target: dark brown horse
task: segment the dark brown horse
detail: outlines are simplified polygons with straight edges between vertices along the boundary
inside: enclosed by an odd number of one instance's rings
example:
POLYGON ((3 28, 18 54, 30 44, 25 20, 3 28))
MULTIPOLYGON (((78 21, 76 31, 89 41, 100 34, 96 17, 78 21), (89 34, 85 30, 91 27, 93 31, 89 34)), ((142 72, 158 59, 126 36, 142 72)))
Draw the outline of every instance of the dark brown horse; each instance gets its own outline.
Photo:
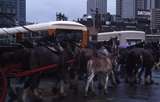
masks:
POLYGON ((144 71, 145 71, 144 79, 145 83, 148 83, 148 79, 150 84, 152 81, 152 69, 154 64, 154 60, 153 56, 149 50, 142 48, 134 48, 130 50, 129 50, 126 61, 127 74, 126 78, 130 80, 131 78, 132 82, 137 80, 137 77, 140 83, 141 79, 141 76, 144 71))

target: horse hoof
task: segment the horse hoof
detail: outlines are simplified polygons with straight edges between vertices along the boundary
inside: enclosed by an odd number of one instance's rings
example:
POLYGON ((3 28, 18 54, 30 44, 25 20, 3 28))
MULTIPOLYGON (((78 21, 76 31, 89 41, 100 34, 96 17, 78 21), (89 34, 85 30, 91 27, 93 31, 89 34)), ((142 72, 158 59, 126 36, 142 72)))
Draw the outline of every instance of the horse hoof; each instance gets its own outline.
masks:
POLYGON ((104 95, 107 95, 108 93, 109 92, 104 90, 104 95))
POLYGON ((154 80, 152 80, 151 79, 150 84, 154 84, 154 80))
POLYGON ((60 95, 58 96, 62 97, 66 97, 68 95, 64 93, 60 93, 60 95))
POLYGON ((84 97, 88 97, 88 94, 85 93, 84 97))

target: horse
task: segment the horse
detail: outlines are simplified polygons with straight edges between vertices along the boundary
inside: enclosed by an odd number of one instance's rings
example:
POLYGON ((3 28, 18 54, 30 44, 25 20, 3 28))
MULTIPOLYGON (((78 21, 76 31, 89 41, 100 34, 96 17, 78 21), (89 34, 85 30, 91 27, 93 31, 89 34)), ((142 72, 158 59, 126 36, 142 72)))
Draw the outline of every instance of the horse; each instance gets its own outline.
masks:
MULTIPOLYGON (((91 81, 92 83, 92 87, 94 83, 93 84, 93 80, 95 76, 95 75, 99 75, 99 73, 100 73, 106 77, 105 80, 104 90, 107 90, 109 76, 111 72, 113 74, 111 75, 115 75, 114 74, 112 70, 112 62, 109 54, 107 50, 106 52, 106 48, 105 50, 104 47, 98 50, 94 48, 93 49, 89 48, 80 48, 79 51, 78 56, 75 58, 77 58, 79 63, 78 65, 80 65, 79 69, 76 70, 78 71, 76 75, 83 76, 88 79, 87 80, 85 87, 85 96, 87 96, 89 85, 90 87, 91 81)), ((115 76, 111 76, 113 77, 115 76)), ((93 87, 92 88, 93 90, 93 87)))
POLYGON ((109 75, 112 71, 113 73, 112 68, 112 62, 110 58, 106 56, 105 56, 102 54, 98 53, 98 55, 92 55, 90 59, 88 60, 87 65, 87 74, 88 72, 87 82, 85 88, 85 96, 87 96, 89 85, 90 87, 91 81, 92 83, 92 90, 93 88, 93 80, 96 74, 97 75, 99 73, 100 73, 104 74, 106 78, 105 77, 105 82, 104 89, 106 93, 107 90, 109 75))
MULTIPOLYGON (((42 46, 35 48, 32 50, 33 55, 31 60, 32 64, 30 64, 35 66, 33 67, 37 67, 53 64, 55 64, 59 66, 53 70, 48 73, 48 72, 44 75, 43 73, 43 77, 49 75, 51 77, 55 78, 57 81, 57 83, 60 83, 59 94, 63 96, 66 94, 64 88, 64 82, 68 77, 69 72, 67 67, 71 65, 66 63, 66 62, 72 59, 72 55, 70 54, 71 52, 69 51, 68 53, 67 49, 68 45, 64 45, 59 43, 58 44, 46 47, 42 46)), ((38 86, 39 82, 35 83, 37 84, 34 89, 38 86)), ((35 80, 33 80, 29 80, 32 81, 27 83, 33 83, 31 82, 35 80)), ((39 77, 38 80, 40 80, 39 77)), ((32 84, 31 85, 32 87, 32 84)))
POLYGON ((126 73, 127 71, 126 79, 127 83, 129 80, 132 80, 131 83, 136 82, 137 82, 137 79, 140 84, 141 81, 141 76, 144 71, 145 71, 144 80, 144 81, 146 84, 151 83, 152 83, 152 69, 154 64, 154 60, 153 56, 149 50, 142 48, 132 48, 134 49, 130 49, 126 58, 126 73), (147 80, 149 77, 149 83, 147 80))
MULTIPOLYGON (((0 64, 4 67, 8 65, 9 64, 21 64, 22 66, 21 70, 23 71, 30 70, 34 68, 38 68, 39 67, 48 65, 52 64, 56 64, 58 66, 52 71, 50 71, 51 75, 55 77, 56 77, 57 83, 60 83, 60 94, 64 95, 64 81, 66 78, 66 74, 68 74, 68 70, 67 67, 71 64, 66 64, 65 62, 73 58, 72 57, 71 51, 68 51, 69 48, 65 48, 70 46, 68 45, 64 45, 59 43, 55 44, 55 43, 53 44, 41 45, 30 48, 23 48, 12 51, 9 51, 1 55, 1 60, 2 60, 0 64)), ((24 90, 22 96, 25 95, 26 92, 33 92, 38 89, 38 87, 40 80, 44 75, 42 72, 41 74, 29 76, 28 78, 23 78, 24 90), (32 90, 30 91, 25 91, 27 90, 32 90)), ((48 71, 47 74, 48 76, 48 71)), ((16 93, 18 92, 13 92, 16 93)), ((12 98, 11 100, 13 101, 12 98)), ((22 99, 25 100, 27 99, 22 99)), ((67 44, 66 42, 65 44, 67 44)))

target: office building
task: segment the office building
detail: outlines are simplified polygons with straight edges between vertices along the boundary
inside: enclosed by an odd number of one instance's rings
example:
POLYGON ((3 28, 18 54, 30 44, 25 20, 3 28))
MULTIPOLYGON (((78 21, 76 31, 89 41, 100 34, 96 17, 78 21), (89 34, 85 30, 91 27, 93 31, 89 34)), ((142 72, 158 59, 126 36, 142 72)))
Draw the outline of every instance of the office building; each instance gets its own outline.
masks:
POLYGON ((96 14, 96 12, 101 15, 101 19, 104 20, 105 20, 107 13, 107 0, 87 0, 87 15, 90 15, 94 18, 96 14))
POLYGON ((0 0, 0 27, 9 27, 13 26, 17 24, 17 25, 19 24, 23 25, 21 24, 25 24, 26 20, 26 4, 25 0, 0 0))
MULTIPOLYGON (((150 21, 150 22, 149 26, 150 24, 151 29, 160 29, 160 0, 116 0, 116 12, 117 17, 119 17, 123 19, 124 18, 132 19, 135 20, 135 19, 139 21, 137 22, 143 22, 143 24, 141 25, 145 26, 146 24, 145 25, 144 21, 146 22, 150 21)), ((139 23, 138 25, 140 25, 139 23)))
POLYGON ((107 0, 87 0, 87 14, 91 14, 90 15, 97 13, 95 12, 96 10, 97 7, 99 13, 102 14, 107 14, 107 0))
POLYGON ((152 9, 151 12, 152 12, 151 19, 151 25, 152 29, 155 29, 160 30, 160 9, 152 9))
POLYGON ((150 3, 151 7, 150 5, 151 15, 151 28, 153 29, 160 30, 160 0, 150 0, 150 3))
POLYGON ((149 12, 151 5, 150 0, 116 0, 116 12, 117 16, 121 17, 122 18, 127 18, 134 19, 139 17, 139 14, 137 13, 143 14, 141 13, 149 14, 149 12))
POLYGON ((26 22, 26 0, 17 0, 17 11, 16 18, 18 22, 20 25, 24 25, 26 22))

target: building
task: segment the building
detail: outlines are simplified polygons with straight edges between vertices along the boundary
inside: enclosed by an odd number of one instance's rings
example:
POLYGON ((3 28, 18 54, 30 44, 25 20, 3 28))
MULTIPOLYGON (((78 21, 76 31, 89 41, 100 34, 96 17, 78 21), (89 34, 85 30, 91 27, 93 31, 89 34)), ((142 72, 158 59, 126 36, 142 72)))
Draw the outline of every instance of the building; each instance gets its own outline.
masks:
POLYGON ((160 33, 160 9, 152 9, 151 12, 152 12, 151 19, 151 25, 152 29, 156 29, 159 30, 160 33))
POLYGON ((152 1, 148 0, 116 0, 116 12, 117 16, 123 18, 127 18, 134 19, 139 17, 138 13, 144 13, 145 10, 148 14, 148 10, 149 10, 151 5, 150 2, 152 1))
POLYGON ((135 18, 136 13, 135 15, 136 11, 135 13, 135 0, 122 0, 122 2, 121 6, 122 4, 121 11, 122 9, 121 13, 121 17, 124 18, 131 18, 131 19, 135 18))
POLYGON ((96 14, 97 13, 101 15, 101 19, 104 20, 106 19, 107 11, 107 0, 87 0, 87 15, 89 15, 93 16, 94 19, 96 14))
POLYGON ((26 24, 26 0, 17 0, 17 11, 16 18, 18 22, 18 24, 22 25, 26 24))
POLYGON ((156 30, 156 32, 160 32, 160 0, 151 0, 150 4, 151 6, 151 29, 153 29, 153 31, 156 30))
POLYGON ((16 14, 16 0, 0 0, 0 27, 7 27, 11 26, 15 24, 16 14))
POLYGON ((121 17, 121 12, 122 14, 121 10, 122 12, 122 0, 116 0, 116 13, 117 17, 121 17))
POLYGON ((17 24, 25 24, 26 20, 26 4, 25 0, 0 0, 0 27, 9 27, 13 26, 17 24))
POLYGON ((107 0, 87 0, 87 14, 91 14, 90 15, 97 13, 93 11, 96 11, 96 7, 97 8, 99 13, 102 14, 107 14, 107 0))
POLYGON ((151 29, 156 29, 156 30, 160 29, 160 9, 159 11, 160 7, 160 0, 116 0, 116 11, 118 19, 128 19, 137 21, 137 29, 141 30, 145 30, 144 31, 150 28, 151 29))

